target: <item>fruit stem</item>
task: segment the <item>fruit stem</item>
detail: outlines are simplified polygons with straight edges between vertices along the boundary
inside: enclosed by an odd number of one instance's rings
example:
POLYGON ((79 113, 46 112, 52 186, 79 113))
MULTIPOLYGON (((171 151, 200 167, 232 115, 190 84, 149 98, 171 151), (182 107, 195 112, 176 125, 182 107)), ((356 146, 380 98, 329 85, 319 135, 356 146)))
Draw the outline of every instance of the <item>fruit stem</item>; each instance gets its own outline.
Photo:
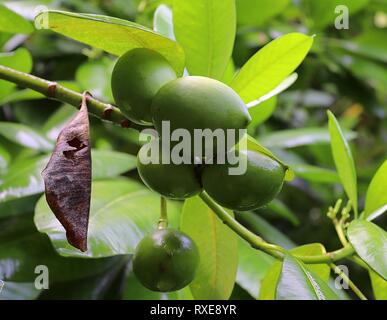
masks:
POLYGON ((366 297, 360 290, 350 279, 342 270, 332 263, 329 265, 333 272, 339 275, 348 285, 352 290, 360 299, 361 300, 368 300, 366 297))
MULTIPOLYGON (((49 98, 65 102, 79 109, 82 99, 82 94, 68 89, 58 83, 50 81, 25 73, 0 65, 0 78, 14 83, 22 87, 28 88, 38 92, 49 98)), ((129 121, 121 112, 118 108, 106 103, 104 103, 94 98, 90 97, 88 99, 88 108, 90 113, 103 120, 109 121, 127 128, 129 127, 139 129, 139 126, 129 121)))
MULTIPOLYGON (((223 222, 225 224, 242 238, 248 242, 252 247, 258 250, 261 250, 282 261, 287 251, 283 247, 273 244, 267 242, 249 230, 228 214, 224 208, 219 205, 204 191, 200 195, 201 198, 207 205, 223 222)), ((354 251, 353 247, 349 244, 340 249, 320 255, 312 256, 298 255, 294 255, 294 257, 308 264, 317 264, 326 263, 328 264, 333 262, 353 255, 354 251)))
POLYGON ((158 229, 164 229, 168 227, 167 207, 167 203, 166 198, 161 196, 160 199, 160 218, 158 224, 158 229))

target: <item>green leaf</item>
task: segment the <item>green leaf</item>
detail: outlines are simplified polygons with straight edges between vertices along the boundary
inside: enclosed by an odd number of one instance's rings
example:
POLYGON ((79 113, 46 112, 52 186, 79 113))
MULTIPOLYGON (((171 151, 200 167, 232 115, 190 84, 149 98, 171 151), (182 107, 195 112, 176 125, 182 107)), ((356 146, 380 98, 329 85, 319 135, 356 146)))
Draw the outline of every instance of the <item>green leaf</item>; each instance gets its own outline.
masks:
POLYGON ((172 40, 175 40, 174 30, 173 23, 172 11, 167 5, 163 4, 162 4, 157 7, 157 8, 154 14, 153 25, 153 29, 160 34, 172 40))
POLYGON ((199 248, 200 258, 200 263, 194 280, 190 285, 191 291, 195 299, 209 300, 223 300, 229 298, 235 283, 238 261, 238 248, 237 235, 221 222, 212 210, 208 208, 204 202, 197 196, 186 200, 184 204, 183 209, 180 226, 182 231, 188 234, 195 242, 199 248))
POLYGON ((266 121, 273 113, 276 107, 277 103, 277 99, 278 98, 274 97, 270 99, 263 102, 258 105, 253 107, 248 110, 250 115, 252 119, 248 126, 248 129, 253 130, 258 126, 266 121))
POLYGON ((322 1, 308 0, 303 0, 304 9, 308 14, 309 21, 311 21, 314 28, 320 30, 326 27, 331 24, 334 25, 336 18, 343 12, 336 13, 335 8, 340 5, 345 6, 348 10, 348 14, 352 15, 359 11, 367 5, 369 1, 367 0, 326 0, 322 1))
POLYGON ((260 50, 251 58, 247 62, 236 76, 231 85, 239 94, 244 101, 248 103, 261 97, 271 91, 277 86, 299 66, 307 54, 313 43, 313 38, 299 33, 291 33, 280 37, 272 41, 260 50))
POLYGON ((13 11, 9 9, 4 5, 0 3, 0 32, 11 33, 18 33, 27 34, 31 33, 34 29, 30 22, 26 20, 21 16, 13 11))
POLYGON ((318 275, 309 270, 310 268, 300 261, 290 255, 287 255, 283 262, 281 274, 278 283, 276 293, 276 300, 339 300, 339 298, 332 290, 325 281, 321 280, 318 275))
POLYGON ((25 125, 17 123, 7 122, 0 122, 0 134, 8 139, 13 142, 25 147, 40 151, 51 151, 53 148, 53 143, 47 139, 39 132, 25 125))
POLYGON ((268 223, 268 222, 258 215, 252 212, 241 212, 243 213, 236 212, 236 216, 238 221, 245 225, 248 229, 264 238, 266 241, 277 244, 287 249, 295 247, 295 244, 288 237, 268 223))
MULTIPOLYGON (((259 299, 264 300, 274 300, 276 291, 277 284, 280 277, 282 266, 282 262, 276 261, 272 266, 267 273, 262 281, 259 299)), ((318 243, 312 243, 314 244, 309 244, 298 247, 289 251, 293 254, 313 256, 314 255, 320 255, 326 253, 324 246, 318 243)), ((317 264, 313 265, 308 265, 308 269, 312 271, 318 275, 323 281, 328 281, 330 274, 330 268, 325 264, 317 264)))
POLYGON ((69 121, 74 117, 78 110, 68 105, 64 105, 60 107, 53 113, 51 115, 43 126, 41 131, 44 132, 46 137, 55 142, 59 134, 69 121))
POLYGON ((275 261, 271 256, 261 251, 255 249, 250 246, 245 240, 239 239, 238 244, 238 268, 236 282, 252 296, 254 297, 258 297, 260 289, 261 282, 264 277, 268 271, 275 261))
POLYGON ((109 102, 113 102, 114 100, 112 95, 111 86, 111 76, 114 64, 113 61, 106 57, 100 60, 90 60, 83 64, 77 69, 76 74, 76 80, 79 84, 82 91, 89 91, 92 95, 98 99, 109 102))
MULTIPOLYGON (((84 254, 68 244, 64 229, 48 207, 44 197, 39 200, 35 209, 35 224, 40 232, 45 233, 49 236, 56 250, 63 256, 102 257, 123 254, 132 254, 137 244, 144 236, 156 228, 159 215, 159 196, 149 190, 141 184, 129 179, 122 178, 118 179, 97 181, 93 183, 92 188, 91 204, 88 235, 88 251, 84 254)), ((170 226, 176 226, 181 206, 176 202, 170 202, 168 208, 170 226)))
POLYGON ((381 277, 376 273, 371 270, 369 272, 374 295, 376 300, 387 300, 387 280, 386 280, 381 277))
POLYGON ((11 158, 11 157, 8 151, 0 144, 0 175, 3 175, 6 171, 11 158))
POLYGON ((39 295, 41 291, 36 289, 35 284, 33 283, 24 283, 10 282, 6 282, 3 284, 3 288, 1 290, 1 280, 0 282, 0 300, 32 300, 36 299, 39 295))
MULTIPOLYGON (((324 144, 329 143, 330 139, 329 133, 327 129, 323 128, 302 128, 296 129, 282 130, 278 132, 267 134, 259 137, 260 143, 268 147, 272 148, 276 147, 281 148, 292 148, 307 145, 320 144, 324 144)), ((355 133, 351 131, 344 131, 345 137, 350 140, 356 137, 355 133)))
POLYGON ((237 14, 237 18, 238 24, 252 26, 261 26, 270 19, 279 14, 288 6, 290 0, 276 0, 274 6, 272 0, 236 0, 237 14))
MULTIPOLYGON (((41 175, 41 173, 50 158, 46 155, 44 156, 29 158, 24 158, 17 161, 10 167, 6 175, 2 178, 3 182, 0 186, 0 203, 44 192, 44 184, 41 175)), ((131 155, 113 151, 96 150, 92 149, 92 157, 93 165, 92 167, 93 179, 102 179, 114 177, 135 168, 136 166, 136 157, 131 155)))
POLYGON ((368 221, 362 220, 353 220, 349 226, 347 232, 350 242, 360 257, 376 272, 386 280, 387 280, 387 233, 382 229, 376 225, 368 221))
POLYGON ((188 71, 191 75, 196 75, 205 76, 221 80, 231 56, 233 48, 236 29, 236 15, 235 2, 232 0, 197 0, 193 1, 179 0, 175 0, 173 4, 173 15, 174 31, 177 39, 184 49, 186 56, 186 63, 188 71))
POLYGON ((328 109, 329 125, 329 130, 331 141, 331 146, 333 158, 341 181, 343 185, 345 191, 351 202, 356 216, 358 212, 357 193, 357 182, 356 171, 354 161, 348 143, 345 138, 338 122, 333 114, 328 109))
MULTIPOLYGON (((27 49, 23 48, 19 48, 13 52, 5 53, 0 53, 0 65, 1 65, 27 73, 30 73, 32 69, 32 59, 31 55, 27 49)), ((0 80, 0 99, 8 95, 16 85, 10 82, 4 80, 0 80)))
POLYGON ((151 49, 160 53, 169 61, 179 75, 182 74, 184 66, 184 53, 179 44, 141 25, 125 20, 112 17, 92 14, 75 13, 60 11, 50 11, 39 14, 35 19, 38 23, 43 19, 47 19, 49 28, 56 32, 76 40, 97 48, 102 49, 109 53, 119 56, 131 49, 141 47, 151 49))
POLYGON ((298 218, 284 203, 277 199, 273 199, 267 206, 269 209, 277 213, 279 216, 284 218, 291 222, 294 226, 299 226, 300 222, 298 218))
POLYGON ((341 182, 338 175, 335 171, 328 169, 319 167, 305 164, 296 164, 291 166, 297 176, 305 180, 313 182, 325 183, 329 183, 333 184, 341 182))
POLYGON ((39 233, 29 234, 21 234, 9 241, 2 241, 0 244, 0 278, 6 281, 25 282, 35 281, 37 274, 34 273, 36 266, 43 265, 47 266, 49 271, 49 280, 53 282, 62 282, 77 279, 100 272, 114 265, 120 257, 96 259, 63 258, 56 254, 47 238, 39 233))
POLYGON ((367 191, 365 203, 365 214, 364 218, 370 218, 374 212, 387 204, 387 159, 380 167, 372 179, 367 191))

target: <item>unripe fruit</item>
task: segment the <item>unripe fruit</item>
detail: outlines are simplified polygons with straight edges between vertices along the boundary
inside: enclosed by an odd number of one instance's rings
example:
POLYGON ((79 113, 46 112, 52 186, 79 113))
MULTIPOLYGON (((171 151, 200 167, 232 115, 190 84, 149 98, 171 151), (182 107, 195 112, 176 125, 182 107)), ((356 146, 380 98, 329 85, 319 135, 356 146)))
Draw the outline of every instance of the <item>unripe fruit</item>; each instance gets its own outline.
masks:
POLYGON ((137 158, 137 166, 140 177, 147 186, 154 191, 168 198, 177 199, 184 199, 198 194, 201 190, 201 186, 194 164, 175 164, 171 161, 167 164, 162 164, 162 159, 169 159, 166 156, 169 151, 170 150, 163 150, 160 140, 155 140, 143 146, 139 152, 137 158), (158 163, 144 163, 144 154, 149 159, 151 156, 151 151, 153 146, 158 146, 158 163))
POLYGON ((143 238, 136 248, 133 260, 133 270, 137 278, 144 286, 153 291, 168 292, 178 290, 186 286, 193 280, 199 261, 199 254, 197 246, 189 236, 176 230, 170 229, 161 229, 143 238))
POLYGON ((113 95, 116 103, 124 115, 134 122, 143 125, 148 125, 152 123, 150 108, 152 100, 161 87, 170 81, 176 79, 176 74, 174 70, 165 58, 155 51, 144 48, 136 48, 127 52, 119 58, 113 69, 111 84, 113 95))
POLYGON ((226 164, 206 165, 203 170, 202 175, 202 179, 203 187, 216 202, 225 207, 233 210, 244 211, 256 209, 270 202, 280 191, 282 187, 285 174, 285 170, 283 166, 273 159, 261 153, 253 151, 241 151, 239 154, 239 161, 247 161, 247 168, 245 173, 241 175, 229 175, 229 168, 235 167, 234 165, 226 164))
POLYGON ((216 80, 204 77, 196 76, 190 76, 177 79, 168 83, 159 90, 152 103, 151 110, 154 124, 159 134, 162 134, 162 121, 170 121, 170 127, 171 131, 182 128, 188 130, 192 137, 194 137, 194 129, 208 129, 212 130, 219 129, 245 129, 250 121, 251 118, 244 103, 238 95, 228 86, 216 80))

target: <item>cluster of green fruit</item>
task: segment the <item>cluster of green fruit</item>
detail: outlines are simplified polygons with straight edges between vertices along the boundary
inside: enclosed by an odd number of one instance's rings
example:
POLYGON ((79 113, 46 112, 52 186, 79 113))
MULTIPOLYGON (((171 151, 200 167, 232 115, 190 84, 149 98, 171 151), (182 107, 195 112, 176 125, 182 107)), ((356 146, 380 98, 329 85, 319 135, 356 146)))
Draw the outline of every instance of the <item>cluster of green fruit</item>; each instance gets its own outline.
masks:
MULTIPOLYGON (((206 77, 192 76, 178 78, 174 70, 165 58, 157 52, 143 48, 138 48, 129 51, 119 58, 114 68, 112 76, 112 91, 116 103, 124 115, 134 122, 144 126, 153 125, 162 137, 162 122, 168 120, 171 131, 178 129, 186 129, 193 138, 195 129, 226 130, 232 129, 236 131, 246 128, 251 119, 245 104, 235 91, 223 83, 206 77)), ((279 163, 266 155, 250 150, 241 150, 237 155, 240 161, 246 161, 247 169, 243 175, 230 175, 228 170, 234 166, 228 163, 198 165, 194 164, 154 163, 145 164, 138 160, 138 170, 141 178, 148 187, 165 197, 175 199, 183 199, 196 195, 204 189, 219 205, 233 210, 242 211, 255 209, 271 201, 281 189, 286 169, 279 163)), ((193 278, 198 259, 197 248, 188 236, 174 230, 164 229, 144 238, 137 247, 133 265, 135 274, 145 286, 155 291, 168 291, 180 289, 189 283, 193 278)), ((170 151, 159 147, 161 153, 170 151)), ((150 143, 160 143, 159 139, 150 143)), ((150 150, 149 146, 142 146, 150 150)))

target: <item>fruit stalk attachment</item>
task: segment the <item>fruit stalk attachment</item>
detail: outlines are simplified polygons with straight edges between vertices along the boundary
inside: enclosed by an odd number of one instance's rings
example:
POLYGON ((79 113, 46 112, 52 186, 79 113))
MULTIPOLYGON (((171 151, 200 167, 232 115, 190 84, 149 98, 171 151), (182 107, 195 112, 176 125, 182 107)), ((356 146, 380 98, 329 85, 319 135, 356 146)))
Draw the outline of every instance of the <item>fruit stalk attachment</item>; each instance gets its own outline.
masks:
POLYGON ((158 229, 166 229, 168 226, 167 207, 167 202, 165 197, 161 196, 160 199, 160 218, 158 222, 158 229))

